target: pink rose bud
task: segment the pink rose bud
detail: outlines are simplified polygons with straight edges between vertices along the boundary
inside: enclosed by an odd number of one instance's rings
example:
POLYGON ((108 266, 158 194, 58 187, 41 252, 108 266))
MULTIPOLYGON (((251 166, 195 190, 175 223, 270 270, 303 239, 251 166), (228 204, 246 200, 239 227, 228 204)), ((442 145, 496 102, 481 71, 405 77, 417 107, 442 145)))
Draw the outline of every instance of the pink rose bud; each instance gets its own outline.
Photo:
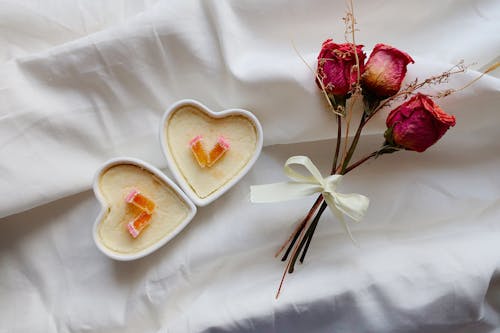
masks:
POLYGON ((386 140, 389 144, 394 145, 418 152, 422 152, 435 143, 443 136, 450 127, 456 125, 455 117, 446 113, 427 96, 419 93, 392 111, 388 116, 386 122, 388 129, 386 132, 386 140))
MULTIPOLYGON (((322 48, 318 56, 318 62, 317 73, 319 78, 322 82, 327 94, 331 96, 339 96, 344 98, 351 90, 353 85, 357 80, 356 58, 354 52, 353 44, 349 43, 341 44, 334 43, 332 39, 328 39, 322 43, 322 48)), ((360 74, 362 74, 364 69, 364 63, 366 56, 362 49, 364 45, 356 45, 356 52, 358 57, 360 68, 360 74)), ((322 87, 317 80, 318 86, 322 87)))
POLYGON ((374 48, 367 62, 361 81, 363 92, 369 97, 381 100, 392 96, 400 90, 402 82, 407 72, 407 65, 415 62, 408 54, 390 46, 383 44, 377 44, 374 48))

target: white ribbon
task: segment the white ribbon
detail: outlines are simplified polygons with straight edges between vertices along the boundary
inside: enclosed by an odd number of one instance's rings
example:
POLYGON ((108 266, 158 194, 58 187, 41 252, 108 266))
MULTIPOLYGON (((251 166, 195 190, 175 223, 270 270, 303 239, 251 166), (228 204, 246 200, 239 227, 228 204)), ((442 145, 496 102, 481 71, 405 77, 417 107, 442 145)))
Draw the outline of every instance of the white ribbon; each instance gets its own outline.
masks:
POLYGON ((284 172, 292 181, 286 182, 251 186, 251 201, 255 203, 277 202, 290 200, 310 195, 316 193, 321 193, 333 214, 337 217, 353 242, 355 241, 344 218, 344 213, 358 223, 363 218, 369 205, 369 198, 363 195, 354 193, 348 194, 344 194, 336 192, 336 188, 340 183, 342 175, 333 175, 323 178, 319 170, 307 156, 293 156, 288 159, 284 166, 284 172), (311 176, 304 175, 292 169, 291 165, 299 165, 305 167, 311 176))

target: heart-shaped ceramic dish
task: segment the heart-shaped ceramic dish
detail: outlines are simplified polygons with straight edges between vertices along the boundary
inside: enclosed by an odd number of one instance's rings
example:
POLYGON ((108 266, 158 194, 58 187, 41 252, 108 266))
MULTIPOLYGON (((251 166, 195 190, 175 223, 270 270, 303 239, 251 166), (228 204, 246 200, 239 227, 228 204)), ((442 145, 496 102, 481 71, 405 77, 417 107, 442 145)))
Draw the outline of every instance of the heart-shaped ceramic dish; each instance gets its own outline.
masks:
POLYGON ((137 259, 148 255, 167 243, 186 227, 196 213, 196 207, 177 185, 156 168, 145 162, 134 158, 115 158, 105 163, 96 173, 93 186, 94 192, 101 205, 101 210, 93 226, 93 236, 96 246, 106 255, 114 259, 124 261, 137 259), (149 224, 137 238, 132 238, 127 229, 126 224, 138 214, 137 209, 125 201, 125 197, 132 189, 136 189, 154 201, 156 205, 149 224))
POLYGON ((160 130, 160 142, 169 167, 180 186, 195 204, 199 206, 204 206, 215 200, 227 191, 245 175, 253 165, 261 152, 263 139, 262 127, 256 117, 248 111, 240 109, 231 109, 215 112, 195 100, 181 100, 170 107, 165 113, 162 120, 160 130), (222 137, 229 144, 229 149, 219 161, 210 167, 200 167, 191 151, 190 142, 198 136, 202 137, 205 145, 209 149, 214 146, 218 139, 222 137))

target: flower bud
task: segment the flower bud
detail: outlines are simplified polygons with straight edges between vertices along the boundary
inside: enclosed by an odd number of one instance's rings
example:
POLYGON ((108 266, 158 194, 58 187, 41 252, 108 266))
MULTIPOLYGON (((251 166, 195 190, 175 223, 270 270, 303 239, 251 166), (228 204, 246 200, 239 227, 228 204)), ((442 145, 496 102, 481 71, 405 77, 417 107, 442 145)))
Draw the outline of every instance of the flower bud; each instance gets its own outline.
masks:
MULTIPOLYGON (((351 90, 354 83, 356 83, 358 75, 358 70, 356 67, 356 57, 354 51, 353 43, 335 44, 332 39, 328 39, 322 44, 322 48, 318 56, 318 61, 317 74, 329 96, 337 96, 344 99, 351 90)), ((359 73, 363 74, 364 63, 366 56, 362 49, 363 45, 356 45, 356 51, 359 63, 359 73)), ((317 80, 318 85, 321 86, 317 80)))
POLYGON ((390 46, 383 44, 377 44, 374 48, 367 62, 361 81, 362 88, 365 95, 372 99, 376 99, 381 100, 392 96, 400 90, 402 82, 407 72, 407 65, 415 62, 408 54, 390 46))
POLYGON ((388 116, 386 122, 388 129, 386 132, 386 140, 389 145, 398 146, 412 151, 422 152, 435 143, 443 136, 450 127, 456 125, 455 117, 446 113, 426 95, 419 93, 392 111, 388 116))

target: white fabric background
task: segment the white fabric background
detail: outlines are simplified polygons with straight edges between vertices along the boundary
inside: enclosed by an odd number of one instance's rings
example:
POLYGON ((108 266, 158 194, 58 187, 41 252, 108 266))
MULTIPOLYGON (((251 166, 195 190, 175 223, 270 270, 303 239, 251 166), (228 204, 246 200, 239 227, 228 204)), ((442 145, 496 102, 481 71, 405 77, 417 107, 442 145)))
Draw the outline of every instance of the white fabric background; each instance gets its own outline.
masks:
MULTIPOLYGON (((404 152, 380 158, 353 172, 342 185, 346 192, 360 192, 373 199, 366 220, 353 228, 362 248, 354 248, 329 212, 323 217, 305 263, 286 280, 284 292, 277 302, 273 298, 284 265, 271 256, 310 205, 313 198, 286 203, 253 205, 248 202, 249 185, 283 180, 281 166, 290 155, 307 154, 326 172, 329 167, 336 121, 325 110, 310 73, 293 50, 291 40, 312 65, 322 41, 328 37, 343 39, 344 1, 164 1, 152 2, 4 1, 0 3, 0 214, 3 231, 0 235, 0 332, 420 332, 500 332, 500 134, 499 127, 500 75, 486 77, 469 89, 437 102, 447 111, 457 116, 457 125, 436 145, 423 154, 404 152), (263 124, 266 146, 257 164, 241 182, 211 206, 200 209, 190 226, 171 243, 146 258, 132 263, 113 262, 100 254, 91 241, 91 227, 100 207, 89 190, 95 169, 107 159, 121 155, 139 157, 160 167, 166 166, 157 141, 159 120, 166 106, 181 98, 195 98, 214 109, 241 107, 253 111, 263 124)), ((462 58, 480 68, 500 55, 500 3, 496 1, 375 1, 356 1, 359 26, 358 40, 366 45, 367 52, 378 42, 385 42, 410 53, 418 63, 409 67, 409 79, 438 73, 462 58)), ((380 114, 363 137, 360 154, 370 152, 381 143, 385 117, 380 114)), ((457 88, 478 75, 473 70, 449 83, 457 88)))

